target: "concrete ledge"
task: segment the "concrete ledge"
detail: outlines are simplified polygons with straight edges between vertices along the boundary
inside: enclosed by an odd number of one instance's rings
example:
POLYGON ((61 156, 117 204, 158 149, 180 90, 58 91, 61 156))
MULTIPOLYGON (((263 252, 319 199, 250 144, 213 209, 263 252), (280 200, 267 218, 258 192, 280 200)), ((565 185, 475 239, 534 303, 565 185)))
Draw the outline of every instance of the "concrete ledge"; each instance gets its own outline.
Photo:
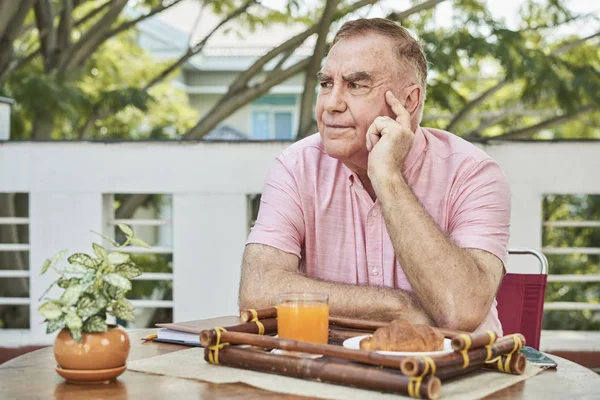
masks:
POLYGON ((545 352, 570 360, 600 373, 600 332, 590 331, 542 331, 540 349, 545 352))

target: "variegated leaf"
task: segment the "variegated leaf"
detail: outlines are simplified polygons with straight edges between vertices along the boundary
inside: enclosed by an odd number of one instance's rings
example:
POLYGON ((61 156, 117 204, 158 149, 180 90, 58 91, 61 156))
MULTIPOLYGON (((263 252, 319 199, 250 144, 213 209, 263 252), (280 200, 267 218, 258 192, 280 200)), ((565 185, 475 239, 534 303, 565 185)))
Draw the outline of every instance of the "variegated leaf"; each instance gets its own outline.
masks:
POLYGON ((73 310, 69 310, 65 316, 65 322, 67 327, 72 330, 77 329, 81 329, 82 325, 82 320, 73 310))
POLYGON ((106 332, 108 328, 106 322, 105 318, 104 318, 99 315, 94 315, 87 319, 84 323, 82 329, 85 332, 95 333, 96 332, 106 332))
POLYGON ((88 270, 81 279, 81 283, 84 285, 91 283, 95 280, 96 276, 96 271, 94 270, 88 270))
POLYGON ((130 259, 130 255, 125 253, 119 252, 112 252, 108 255, 108 259, 111 264, 116 265, 122 264, 128 262, 130 259))
POLYGON ((66 306, 70 306, 77 303, 78 299, 85 289, 86 287, 80 284, 76 284, 68 287, 62 295, 60 301, 66 306))
POLYGON ((94 252, 99 259, 106 260, 108 256, 108 251, 102 246, 96 243, 92 243, 92 245, 94 252))
POLYGON ((78 253, 71 255, 68 259, 69 263, 74 264, 79 264, 84 266, 88 268, 94 269, 98 267, 97 266, 96 262, 93 258, 86 254, 82 253, 78 253))
POLYGON ((51 333, 64 327, 65 323, 64 317, 62 317, 55 320, 51 320, 47 321, 47 328, 46 333, 51 333))
POLYGON ((116 273, 111 273, 103 276, 103 280, 109 284, 125 291, 129 291, 131 288, 131 282, 126 278, 116 273))
POLYGON ((46 259, 43 264, 43 266, 40 275, 43 275, 49 268, 51 264, 51 260, 47 259, 46 259))
POLYGON ((75 341, 80 342, 81 342, 82 338, 82 333, 81 329, 70 329, 71 336, 72 336, 75 341))
POLYGON ((133 312, 134 308, 133 304, 126 298, 122 297, 112 304, 113 315, 123 320, 128 321, 134 321, 134 316, 133 312))
POLYGON ((130 243, 135 245, 150 249, 151 247, 151 246, 141 239, 136 237, 134 237, 130 239, 130 243))
POLYGON ((134 236, 134 233, 132 229, 127 225, 123 223, 119 223, 117 224, 119 228, 126 236, 130 237, 134 236))
POLYGON ((128 263, 117 265, 115 271, 118 275, 119 274, 128 279, 132 279, 141 275, 142 273, 141 269, 138 267, 132 262, 128 262, 128 263))
POLYGON ((63 272, 66 273, 74 273, 83 274, 87 273, 89 269, 86 267, 80 264, 74 263, 72 263, 67 265, 63 268, 63 272))
POLYGON ((61 317, 63 313, 61 304, 53 300, 52 300, 43 304, 38 308, 38 312, 47 320, 55 320, 61 317))
POLYGON ((95 314, 100 310, 96 306, 94 301, 94 297, 90 294, 84 294, 77 303, 77 313, 81 318, 85 318, 95 314))
POLYGON ((49 268, 54 268, 59 261, 61 261, 68 252, 68 250, 63 250, 58 253, 52 258, 50 263, 49 268))
POLYGON ((120 245, 113 239, 101 233, 96 232, 92 230, 91 232, 100 236, 111 243, 112 245, 116 247, 120 245))

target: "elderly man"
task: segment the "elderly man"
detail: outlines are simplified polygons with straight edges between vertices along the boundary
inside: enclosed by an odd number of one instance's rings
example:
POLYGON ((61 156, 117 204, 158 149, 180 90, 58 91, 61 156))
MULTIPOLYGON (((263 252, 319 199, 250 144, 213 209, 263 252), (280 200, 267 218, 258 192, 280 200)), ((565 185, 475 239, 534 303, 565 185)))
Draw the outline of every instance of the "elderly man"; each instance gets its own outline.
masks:
POLYGON ((343 316, 387 320, 401 318, 415 322, 468 331, 491 329, 502 335, 502 329, 497 316, 495 295, 502 278, 507 253, 510 211, 510 193, 505 177, 497 164, 482 151, 453 134, 444 131, 420 127, 426 88, 427 62, 421 46, 405 29, 386 19, 360 19, 345 23, 337 33, 325 63, 318 75, 320 86, 316 109, 319 132, 290 146, 277 159, 266 180, 257 221, 249 236, 243 259, 240 298, 240 308, 271 307, 278 292, 324 292, 329 294, 331 314, 343 316))

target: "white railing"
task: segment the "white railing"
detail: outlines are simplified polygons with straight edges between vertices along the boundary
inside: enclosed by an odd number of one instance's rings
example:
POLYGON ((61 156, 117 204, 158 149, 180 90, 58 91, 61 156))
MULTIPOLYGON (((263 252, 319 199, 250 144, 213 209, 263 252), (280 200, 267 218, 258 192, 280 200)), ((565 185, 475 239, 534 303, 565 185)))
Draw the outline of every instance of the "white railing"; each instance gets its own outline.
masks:
MULTIPOLYGON (((45 335, 45 326, 37 311, 40 296, 55 277, 39 274, 43 261, 60 250, 89 252, 91 243, 98 239, 90 230, 107 233, 119 222, 141 227, 164 227, 172 229, 172 246, 158 246, 151 250, 132 248, 127 251, 173 255, 173 273, 146 273, 138 280, 172 280, 173 300, 133 300, 136 307, 173 308, 174 319, 181 321, 236 313, 241 258, 248 231, 249 212, 248 195, 262 192, 265 175, 273 160, 288 144, 284 143, 151 142, 105 143, 75 142, 0 142, 0 192, 29 194, 29 213, 27 218, 1 218, 0 224, 29 224, 29 244, 0 244, 0 251, 29 251, 30 264, 27 271, 1 270, 0 278, 29 278, 30 298, 0 298, 0 304, 30 305, 30 330, 0 331, 0 342, 4 346, 52 342, 53 335, 45 335), (167 218, 132 220, 116 220, 112 208, 111 195, 118 193, 158 193, 172 195, 172 215, 167 218)), ((500 163, 511 185, 512 197, 511 246, 542 249, 542 199, 545 194, 560 193, 600 194, 600 156, 600 143, 546 143, 492 142, 480 146, 500 163)), ((538 272, 537 260, 518 260, 518 264, 509 262, 509 272, 538 272)), ((598 281, 598 277, 550 276, 549 281, 598 281)), ((566 309, 558 307, 587 307, 596 311, 595 305, 548 303, 546 309, 566 309)), ((599 221, 560 221, 589 227, 599 221)))

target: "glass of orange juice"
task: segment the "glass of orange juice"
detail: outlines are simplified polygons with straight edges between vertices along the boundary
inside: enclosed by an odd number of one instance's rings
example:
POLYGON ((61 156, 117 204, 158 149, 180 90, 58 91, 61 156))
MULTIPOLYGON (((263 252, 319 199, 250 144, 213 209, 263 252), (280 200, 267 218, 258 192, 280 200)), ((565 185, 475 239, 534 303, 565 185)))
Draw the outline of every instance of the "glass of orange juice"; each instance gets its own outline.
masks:
POLYGON ((327 344, 328 340, 329 312, 328 295, 323 293, 286 293, 277 296, 277 315, 278 337, 284 339, 288 339, 323 344, 327 344))

